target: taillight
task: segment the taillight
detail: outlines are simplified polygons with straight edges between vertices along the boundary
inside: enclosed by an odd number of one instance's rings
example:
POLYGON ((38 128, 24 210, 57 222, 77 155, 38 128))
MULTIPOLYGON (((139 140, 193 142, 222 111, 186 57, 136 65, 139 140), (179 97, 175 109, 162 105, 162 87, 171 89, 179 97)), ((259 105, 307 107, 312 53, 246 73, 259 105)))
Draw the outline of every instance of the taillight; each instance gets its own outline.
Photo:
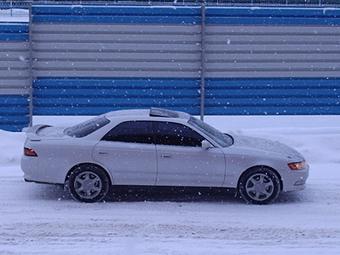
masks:
POLYGON ((25 146, 24 151, 24 155, 26 156, 33 157, 37 157, 38 156, 36 152, 32 149, 30 148, 26 148, 25 146))

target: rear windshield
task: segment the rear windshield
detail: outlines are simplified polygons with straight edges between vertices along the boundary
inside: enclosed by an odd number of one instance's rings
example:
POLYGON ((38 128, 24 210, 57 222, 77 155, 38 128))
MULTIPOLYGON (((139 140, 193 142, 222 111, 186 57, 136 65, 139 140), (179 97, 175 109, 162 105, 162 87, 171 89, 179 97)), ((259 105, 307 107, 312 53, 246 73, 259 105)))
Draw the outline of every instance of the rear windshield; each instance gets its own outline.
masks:
POLYGON ((108 124, 110 121, 106 118, 103 116, 99 116, 76 125, 65 129, 63 133, 69 136, 79 138, 84 137, 92 133, 108 124))

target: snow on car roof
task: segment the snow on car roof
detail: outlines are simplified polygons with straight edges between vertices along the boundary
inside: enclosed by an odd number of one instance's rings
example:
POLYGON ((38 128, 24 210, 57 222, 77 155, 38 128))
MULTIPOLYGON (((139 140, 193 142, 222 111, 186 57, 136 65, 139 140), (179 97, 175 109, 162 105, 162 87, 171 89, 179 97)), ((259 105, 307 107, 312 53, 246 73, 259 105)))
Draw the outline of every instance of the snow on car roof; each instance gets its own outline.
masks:
POLYGON ((129 116, 148 116, 149 112, 149 110, 147 109, 130 109, 126 110, 122 110, 112 111, 105 114, 105 116, 109 118, 112 117, 129 116))
POLYGON ((189 119, 190 115, 186 113, 177 111, 173 111, 165 109, 159 108, 153 108, 149 109, 138 109, 120 110, 109 112, 104 115, 108 118, 120 117, 125 116, 134 116, 139 117, 143 116, 148 117, 157 117, 172 118, 176 118, 189 119))
POLYGON ((169 110, 160 108, 151 108, 149 113, 150 117, 158 117, 175 118, 179 118, 179 112, 169 110))

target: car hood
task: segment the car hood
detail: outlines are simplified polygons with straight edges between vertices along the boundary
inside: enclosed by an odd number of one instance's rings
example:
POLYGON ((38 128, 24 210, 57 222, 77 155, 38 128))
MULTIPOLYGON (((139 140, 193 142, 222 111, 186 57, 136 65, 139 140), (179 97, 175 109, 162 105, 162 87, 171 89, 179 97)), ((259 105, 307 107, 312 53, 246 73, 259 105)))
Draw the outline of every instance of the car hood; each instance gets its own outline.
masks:
POLYGON ((267 139, 238 135, 233 135, 234 141, 234 145, 239 147, 243 147, 248 149, 252 149, 279 154, 284 157, 292 161, 296 162, 304 160, 304 158, 299 152, 292 148, 288 146, 277 141, 274 141, 267 139))

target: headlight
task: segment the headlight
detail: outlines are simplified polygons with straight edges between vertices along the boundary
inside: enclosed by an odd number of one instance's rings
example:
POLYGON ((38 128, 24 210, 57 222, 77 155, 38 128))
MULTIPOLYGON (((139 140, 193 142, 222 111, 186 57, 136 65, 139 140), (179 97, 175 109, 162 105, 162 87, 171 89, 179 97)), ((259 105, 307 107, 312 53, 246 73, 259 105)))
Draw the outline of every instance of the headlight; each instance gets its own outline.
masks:
POLYGON ((288 163, 288 167, 292 170, 300 170, 305 168, 306 166, 306 162, 304 161, 300 161, 302 162, 298 162, 288 163))

